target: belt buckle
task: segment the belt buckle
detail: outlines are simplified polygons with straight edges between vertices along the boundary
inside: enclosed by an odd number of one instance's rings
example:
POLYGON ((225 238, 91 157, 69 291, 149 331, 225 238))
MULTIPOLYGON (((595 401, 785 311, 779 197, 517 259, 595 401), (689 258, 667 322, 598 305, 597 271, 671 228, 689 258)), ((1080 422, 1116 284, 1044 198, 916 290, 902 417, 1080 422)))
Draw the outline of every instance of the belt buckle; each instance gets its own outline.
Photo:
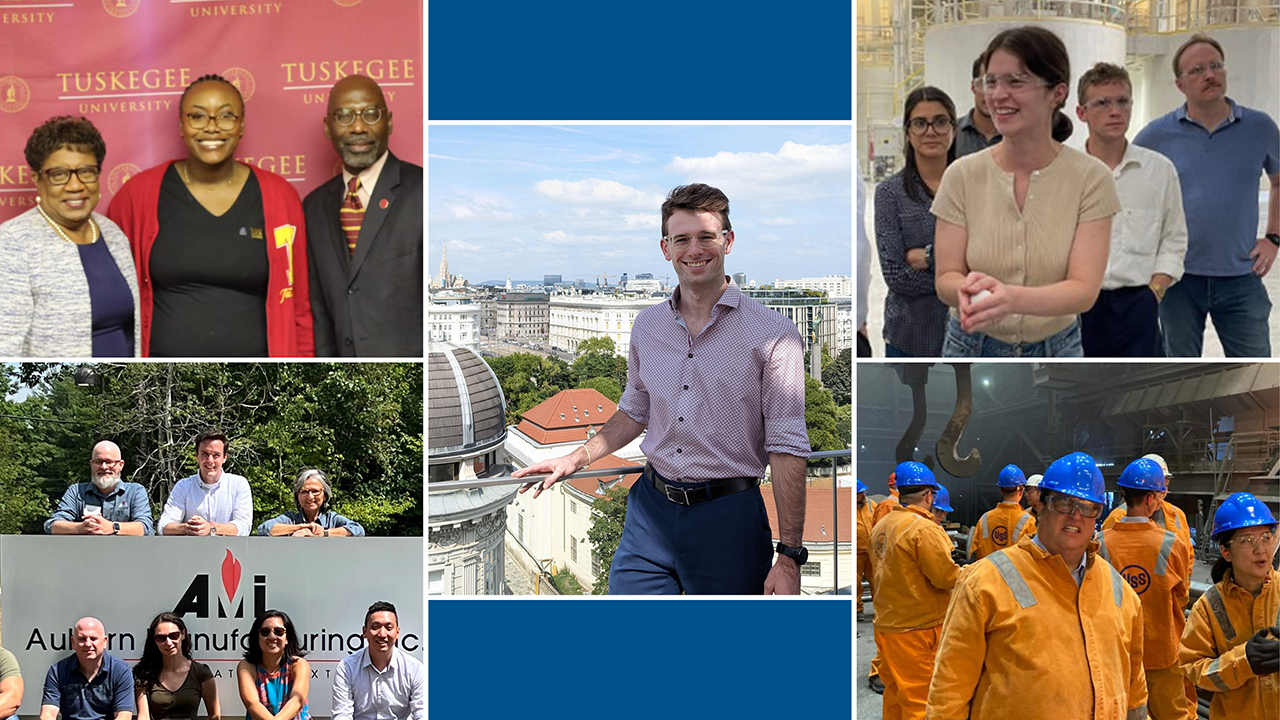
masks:
POLYGON ((692 504, 689 500, 688 495, 688 488, 678 487, 669 484, 664 484, 664 492, 668 500, 674 503, 688 506, 692 504), (680 494, 678 498, 674 495, 677 493, 680 494))

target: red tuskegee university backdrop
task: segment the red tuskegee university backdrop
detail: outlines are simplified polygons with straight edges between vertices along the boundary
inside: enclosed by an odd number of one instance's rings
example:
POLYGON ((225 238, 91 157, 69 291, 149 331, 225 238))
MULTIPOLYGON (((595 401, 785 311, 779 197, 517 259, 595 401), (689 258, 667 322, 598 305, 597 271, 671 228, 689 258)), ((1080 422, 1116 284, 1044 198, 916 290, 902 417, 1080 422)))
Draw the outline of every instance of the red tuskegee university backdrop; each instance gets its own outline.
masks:
POLYGON ((217 73, 236 83, 245 99, 245 135, 235 154, 239 160, 286 177, 302 197, 341 171, 340 161, 322 131, 329 90, 338 79, 355 73, 369 76, 381 85, 395 121, 389 147, 403 160, 423 164, 423 5, 419 0, 0 0, 0 223, 34 206, 36 192, 22 151, 32 130, 53 115, 87 116, 99 129, 107 146, 98 212, 104 213, 116 191, 134 173, 187 154, 179 136, 179 100, 187 84, 203 74, 217 73))

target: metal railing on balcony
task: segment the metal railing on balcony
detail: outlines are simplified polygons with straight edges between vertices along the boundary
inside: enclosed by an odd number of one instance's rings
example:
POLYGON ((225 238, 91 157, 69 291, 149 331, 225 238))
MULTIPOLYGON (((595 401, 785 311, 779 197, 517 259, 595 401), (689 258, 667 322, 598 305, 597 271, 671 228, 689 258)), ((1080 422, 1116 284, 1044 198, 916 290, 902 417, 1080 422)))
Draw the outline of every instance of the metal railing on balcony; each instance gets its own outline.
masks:
MULTIPOLYGON (((840 510, 838 498, 840 459, 851 459, 851 449, 815 452, 810 455, 810 460, 830 460, 832 487, 832 589, 832 595, 839 593, 839 529, 840 510)), ((521 485, 545 480, 550 474, 530 475, 518 478, 506 474, 497 476, 450 481, 427 482, 427 493, 440 493, 479 488, 521 485)), ((562 480, 581 478, 593 478, 635 474, 643 472, 643 466, 626 466, 611 468, 584 470, 563 477, 562 480)))

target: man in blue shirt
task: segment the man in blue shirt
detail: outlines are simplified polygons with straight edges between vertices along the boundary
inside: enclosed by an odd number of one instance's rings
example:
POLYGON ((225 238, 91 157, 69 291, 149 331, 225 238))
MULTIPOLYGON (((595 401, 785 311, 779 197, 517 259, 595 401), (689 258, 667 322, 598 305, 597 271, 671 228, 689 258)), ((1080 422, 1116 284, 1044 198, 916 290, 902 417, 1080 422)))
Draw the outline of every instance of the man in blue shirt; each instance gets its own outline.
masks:
POLYGON ((78 621, 74 628, 75 653, 54 664, 47 673, 44 685, 40 720, 57 720, 60 713, 64 720, 131 720, 135 709, 132 672, 128 664, 106 652, 107 638, 103 624, 95 618, 87 617, 78 621))
POLYGON ((120 449, 114 442, 102 441, 93 447, 90 472, 91 482, 75 484, 66 490, 57 509, 44 525, 44 532, 51 534, 128 535, 154 535, 150 503, 146 491, 140 484, 125 482, 121 480, 124 464, 120 449))
POLYGON ((1280 133, 1274 120, 1263 113, 1239 105, 1226 96, 1226 68, 1221 44, 1206 35, 1195 34, 1179 48, 1172 59, 1177 86, 1188 100, 1183 106, 1151 122, 1135 139, 1135 144, 1152 149, 1171 159, 1178 171, 1188 232, 1188 246, 1182 280, 1169 289, 1159 310, 1169 356, 1198 357, 1202 354, 1203 334, 1206 315, 1211 316, 1227 357, 1270 357, 1269 318, 1271 303, 1262 280, 1275 262, 1280 241, 1280 133), (1258 238, 1258 172, 1269 176, 1270 190, 1265 237, 1258 238))

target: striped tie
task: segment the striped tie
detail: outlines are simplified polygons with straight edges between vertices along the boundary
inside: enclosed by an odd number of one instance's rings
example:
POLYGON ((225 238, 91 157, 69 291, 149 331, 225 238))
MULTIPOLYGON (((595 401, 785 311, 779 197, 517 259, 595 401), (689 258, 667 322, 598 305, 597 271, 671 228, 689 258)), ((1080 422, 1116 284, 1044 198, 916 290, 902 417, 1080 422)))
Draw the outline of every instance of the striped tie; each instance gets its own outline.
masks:
POLYGON ((340 224, 345 236, 350 258, 353 258, 365 211, 364 207, 358 195, 358 191, 360 187, 360 181, 359 177, 353 177, 348 184, 348 191, 340 212, 340 224))

